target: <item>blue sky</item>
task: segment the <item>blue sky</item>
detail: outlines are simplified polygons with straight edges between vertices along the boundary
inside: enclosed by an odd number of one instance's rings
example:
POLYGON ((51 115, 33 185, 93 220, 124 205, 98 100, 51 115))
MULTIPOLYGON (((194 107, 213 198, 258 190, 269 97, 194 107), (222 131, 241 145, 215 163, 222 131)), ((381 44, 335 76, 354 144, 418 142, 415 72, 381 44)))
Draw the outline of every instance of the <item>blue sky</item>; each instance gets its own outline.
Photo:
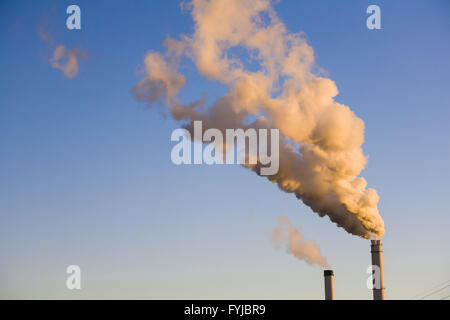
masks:
MULTIPOLYGON (((180 124, 133 99, 131 89, 140 79, 137 70, 148 50, 161 51, 165 37, 192 32, 193 24, 189 13, 181 11, 178 1, 17 1, 3 1, 0 5, 0 41, 2 45, 0 71, 0 298, 214 298, 323 299, 322 270, 307 265, 282 251, 276 251, 265 233, 276 226, 278 215, 287 215, 294 224, 301 224, 306 238, 315 240, 335 271, 336 299, 370 299, 372 294, 365 286, 370 258, 368 241, 350 235, 324 218, 320 218, 294 197, 239 166, 174 166, 170 160, 170 134, 180 124), (85 49, 88 57, 81 61, 78 76, 70 80, 48 63, 53 51, 38 37, 38 30, 43 24, 57 43, 85 49), (65 288, 65 268, 72 264, 80 265, 82 272, 82 291, 70 291, 65 288), (70 31, 65 28, 66 7, 74 2, 81 7, 82 29, 70 31)), ((315 52, 316 62, 337 85, 340 92, 336 100, 350 106, 366 125, 364 151, 370 158, 363 175, 380 196, 379 209, 385 221, 384 252, 386 297, 394 299, 408 299, 450 278, 450 234, 450 198, 448 192, 450 148, 448 123, 450 119, 450 4, 446 1, 305 1, 285 0, 275 5, 275 10, 291 32, 303 31, 315 52), (374 2, 381 7, 383 29, 373 31, 366 29, 366 7, 374 2)), ((223 88, 201 79, 190 66, 185 67, 191 80, 182 97, 193 101, 206 91, 213 96, 223 88)))

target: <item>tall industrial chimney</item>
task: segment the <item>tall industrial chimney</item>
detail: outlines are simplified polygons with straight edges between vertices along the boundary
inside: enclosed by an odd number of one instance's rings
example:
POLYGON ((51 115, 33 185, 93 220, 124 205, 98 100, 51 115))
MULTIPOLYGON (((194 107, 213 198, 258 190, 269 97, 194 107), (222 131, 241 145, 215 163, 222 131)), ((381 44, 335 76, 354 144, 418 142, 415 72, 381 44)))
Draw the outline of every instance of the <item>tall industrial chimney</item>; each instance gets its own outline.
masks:
POLYGON ((373 280, 373 300, 385 300, 385 292, 383 274, 382 250, 381 240, 371 240, 371 252, 373 280))
POLYGON ((324 270, 324 275, 325 295, 325 300, 334 300, 334 275, 333 270, 324 270))

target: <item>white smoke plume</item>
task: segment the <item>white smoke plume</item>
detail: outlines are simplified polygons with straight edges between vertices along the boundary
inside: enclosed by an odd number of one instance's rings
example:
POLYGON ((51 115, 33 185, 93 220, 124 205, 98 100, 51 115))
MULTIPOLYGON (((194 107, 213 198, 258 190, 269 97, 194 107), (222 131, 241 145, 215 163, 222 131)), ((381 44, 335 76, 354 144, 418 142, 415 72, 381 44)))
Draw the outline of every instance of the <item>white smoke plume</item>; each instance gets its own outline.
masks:
MULTIPOLYGON (((267 177, 271 182, 275 182, 281 190, 292 193, 322 217, 328 216, 330 220, 350 233, 365 238, 380 238, 384 233, 384 223, 377 209, 378 195, 374 189, 367 188, 366 180, 359 176, 367 161, 361 147, 364 140, 364 122, 346 106, 333 100, 339 92, 334 82, 315 73, 314 52, 301 33, 289 33, 284 25, 278 18, 269 0, 195 0, 184 6, 190 11, 195 24, 194 34, 182 35, 179 39, 167 38, 164 43, 167 49, 165 53, 149 52, 144 59, 145 75, 133 90, 135 97, 150 104, 157 103, 165 105, 176 120, 188 121, 187 128, 191 130, 193 121, 202 120, 204 130, 211 128, 280 128, 280 168, 277 174, 267 177), (214 82, 227 87, 228 92, 208 107, 204 98, 186 105, 181 104, 178 98, 179 91, 186 84, 186 78, 177 70, 185 57, 192 60, 199 74, 214 82)), ((258 165, 253 170, 258 174, 258 165)))
POLYGON ((271 241, 279 248, 283 245, 285 245, 288 253, 292 254, 299 259, 304 261, 310 265, 318 265, 327 268, 328 264, 326 257, 322 256, 320 249, 314 241, 309 240, 305 240, 303 236, 300 232, 300 226, 294 227, 286 216, 281 216, 279 219, 279 226, 274 229, 270 234, 271 241))

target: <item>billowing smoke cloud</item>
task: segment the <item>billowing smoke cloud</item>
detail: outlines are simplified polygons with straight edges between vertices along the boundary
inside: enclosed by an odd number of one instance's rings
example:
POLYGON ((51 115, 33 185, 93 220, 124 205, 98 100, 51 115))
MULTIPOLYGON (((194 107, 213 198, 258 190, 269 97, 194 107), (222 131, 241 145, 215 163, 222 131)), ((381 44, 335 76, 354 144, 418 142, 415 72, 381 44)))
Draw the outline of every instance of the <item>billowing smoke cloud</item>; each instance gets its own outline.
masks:
POLYGON ((299 259, 304 261, 310 265, 318 265, 326 268, 328 265, 326 257, 322 256, 320 249, 314 241, 309 240, 305 240, 303 236, 300 232, 300 226, 296 227, 292 226, 289 220, 286 216, 281 216, 279 219, 279 226, 270 233, 270 240, 279 248, 284 245, 286 246, 287 252, 292 254, 299 259))
MULTIPOLYGON (((330 220, 350 233, 365 238, 380 238, 384 232, 384 223, 377 209, 378 195, 374 189, 367 188, 366 180, 359 176, 367 161, 361 149, 364 138, 364 122, 346 106, 333 100, 339 92, 334 82, 315 73, 314 52, 301 33, 289 33, 274 11, 269 0, 244 1, 240 0, 195 0, 184 7, 190 10, 195 24, 195 31, 191 36, 183 35, 178 39, 169 38, 163 43, 167 49, 165 53, 149 52, 145 58, 145 76, 133 90, 136 98, 147 102, 165 104, 174 119, 188 121, 187 128, 191 130, 193 121, 202 120, 204 130, 211 128, 280 128, 280 168, 278 173, 267 178, 278 185, 281 190, 294 194, 320 216, 328 216, 330 220), (184 106, 177 97, 180 90, 186 83, 186 77, 178 72, 178 67, 185 56, 193 61, 199 73, 209 80, 228 87, 227 93, 215 101, 212 106, 206 107, 204 98, 184 106)), ((258 173, 258 165, 251 169, 258 173)))

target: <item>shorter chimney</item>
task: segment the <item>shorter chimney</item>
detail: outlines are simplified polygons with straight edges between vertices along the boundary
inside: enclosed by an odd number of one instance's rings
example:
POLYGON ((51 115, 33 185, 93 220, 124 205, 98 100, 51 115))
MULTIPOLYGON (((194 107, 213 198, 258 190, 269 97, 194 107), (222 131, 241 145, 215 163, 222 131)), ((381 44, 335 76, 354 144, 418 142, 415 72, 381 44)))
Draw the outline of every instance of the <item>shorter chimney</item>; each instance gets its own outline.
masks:
POLYGON ((325 294, 325 300, 334 300, 334 275, 333 270, 324 270, 324 274, 325 294))

